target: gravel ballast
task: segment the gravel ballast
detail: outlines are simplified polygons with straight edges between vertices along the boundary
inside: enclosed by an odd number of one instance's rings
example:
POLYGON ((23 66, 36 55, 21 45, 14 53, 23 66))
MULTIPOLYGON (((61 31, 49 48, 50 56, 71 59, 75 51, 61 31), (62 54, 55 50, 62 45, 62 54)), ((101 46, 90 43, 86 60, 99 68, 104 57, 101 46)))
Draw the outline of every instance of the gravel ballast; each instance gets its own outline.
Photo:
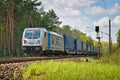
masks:
POLYGON ((4 64, 0 64, 0 80, 15 80, 19 80, 17 78, 15 79, 14 76, 14 71, 16 71, 17 76, 19 79, 22 78, 22 71, 19 69, 22 67, 27 67, 29 63, 30 64, 32 62, 22 62, 20 63, 14 63, 4 64))
MULTIPOLYGON (((35 62, 39 62, 37 61, 30 61, 26 62, 14 63, 3 64, 0 64, 0 80, 20 80, 24 77, 22 77, 22 72, 21 68, 24 67, 26 67, 31 64, 35 62)), ((68 59, 55 59, 55 61, 60 61, 69 60, 77 62, 81 61, 85 61, 86 62, 84 58, 83 60, 80 58, 72 58, 68 59)), ((50 60, 46 60, 44 61, 48 61, 50 60)))

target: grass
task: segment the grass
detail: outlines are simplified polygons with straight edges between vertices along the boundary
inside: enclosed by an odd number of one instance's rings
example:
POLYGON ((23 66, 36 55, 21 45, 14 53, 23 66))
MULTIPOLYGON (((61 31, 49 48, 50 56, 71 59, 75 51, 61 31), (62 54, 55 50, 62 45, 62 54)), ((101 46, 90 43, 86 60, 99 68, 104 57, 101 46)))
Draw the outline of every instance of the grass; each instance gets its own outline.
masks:
POLYGON ((25 68, 22 68, 23 72, 23 80, 120 80, 120 65, 112 64, 107 64, 107 63, 105 64, 99 63, 99 61, 91 59, 90 58, 89 62, 82 62, 66 61, 47 61, 37 62, 32 64, 25 68))

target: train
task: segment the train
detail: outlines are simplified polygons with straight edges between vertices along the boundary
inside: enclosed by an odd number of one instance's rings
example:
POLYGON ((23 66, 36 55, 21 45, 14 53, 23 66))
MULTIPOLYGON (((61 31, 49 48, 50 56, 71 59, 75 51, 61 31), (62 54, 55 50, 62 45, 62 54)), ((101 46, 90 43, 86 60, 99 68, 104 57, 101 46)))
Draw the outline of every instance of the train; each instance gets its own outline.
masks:
POLYGON ((66 34, 62 34, 62 35, 55 32, 50 31, 44 28, 25 28, 23 32, 22 41, 22 49, 23 53, 27 54, 28 55, 72 55, 87 54, 97 55, 99 54, 99 50, 98 47, 96 47, 90 44, 84 42, 84 41, 76 39, 66 34))

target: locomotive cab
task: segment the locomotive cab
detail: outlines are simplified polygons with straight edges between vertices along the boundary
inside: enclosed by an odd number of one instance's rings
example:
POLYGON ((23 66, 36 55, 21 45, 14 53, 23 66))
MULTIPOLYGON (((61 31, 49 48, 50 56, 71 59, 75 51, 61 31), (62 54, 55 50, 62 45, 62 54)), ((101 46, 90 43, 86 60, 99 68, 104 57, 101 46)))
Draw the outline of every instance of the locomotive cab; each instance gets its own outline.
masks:
POLYGON ((41 28, 25 28, 24 33, 23 31, 22 44, 22 51, 26 53, 35 52, 40 52, 38 53, 42 52, 42 43, 44 35, 42 35, 46 33, 46 30, 41 28))

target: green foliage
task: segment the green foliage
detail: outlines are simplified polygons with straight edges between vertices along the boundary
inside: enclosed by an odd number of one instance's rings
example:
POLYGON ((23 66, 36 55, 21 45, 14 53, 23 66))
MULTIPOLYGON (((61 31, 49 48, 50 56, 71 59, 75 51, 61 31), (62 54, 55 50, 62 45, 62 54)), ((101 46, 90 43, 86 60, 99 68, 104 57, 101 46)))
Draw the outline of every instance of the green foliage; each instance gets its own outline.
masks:
POLYGON ((52 30, 53 32, 54 28, 56 28, 60 23, 61 25, 61 21, 59 21, 59 16, 58 18, 53 9, 51 10, 50 10, 47 12, 43 12, 43 16, 39 19, 41 19, 40 24, 40 26, 45 28, 49 30, 52 30))
POLYGON ((5 29, 5 27, 4 26, 0 26, 0 31, 4 31, 5 29))
POLYGON ((80 33, 81 34, 79 30, 75 29, 71 31, 73 32, 71 33, 74 38, 79 39, 80 39, 80 35, 81 37, 80 33))
POLYGON ((89 44, 92 44, 93 46, 93 40, 89 35, 87 38, 87 41, 85 41, 89 44))
POLYGON ((112 52, 111 54, 105 53, 103 55, 100 59, 100 62, 105 63, 114 64, 112 63, 116 64, 120 64, 120 59, 119 61, 120 57, 120 47, 119 49, 117 48, 116 47, 116 51, 112 52))
POLYGON ((37 80, 119 80, 120 78, 120 72, 119 74, 120 70, 120 65, 108 64, 104 64, 98 63, 98 61, 93 60, 89 60, 89 62, 88 63, 84 62, 80 62, 64 61, 47 61, 47 62, 45 61, 34 63, 33 64, 28 66, 27 68, 23 68, 22 71, 23 69, 23 80, 34 80, 32 79, 37 80), (93 66, 94 64, 94 68, 93 66))
POLYGON ((53 9, 51 10, 49 10, 49 12, 47 14, 49 18, 49 26, 52 26, 50 27, 55 26, 61 24, 61 22, 57 20, 59 20, 59 16, 58 18, 53 9))
MULTIPOLYGON (((101 47, 104 52, 104 54, 108 53, 107 54, 109 53, 108 49, 109 51, 109 43, 107 42, 101 42, 101 47)), ((119 49, 118 45, 116 43, 112 43, 112 50, 113 54, 117 49, 119 49)), ((94 42, 95 45, 99 45, 98 44, 97 40, 96 42, 94 42)))
POLYGON ((117 34, 117 39, 118 47, 120 47, 120 28, 117 34))
POLYGON ((98 41, 94 41, 93 44, 94 46, 98 46, 98 41))
POLYGON ((71 33, 70 26, 68 25, 63 25, 62 30, 62 34, 66 34, 71 35, 71 33))
POLYGON ((104 53, 108 53, 108 50, 109 46, 108 48, 109 44, 108 42, 101 42, 102 50, 103 48, 104 53))

